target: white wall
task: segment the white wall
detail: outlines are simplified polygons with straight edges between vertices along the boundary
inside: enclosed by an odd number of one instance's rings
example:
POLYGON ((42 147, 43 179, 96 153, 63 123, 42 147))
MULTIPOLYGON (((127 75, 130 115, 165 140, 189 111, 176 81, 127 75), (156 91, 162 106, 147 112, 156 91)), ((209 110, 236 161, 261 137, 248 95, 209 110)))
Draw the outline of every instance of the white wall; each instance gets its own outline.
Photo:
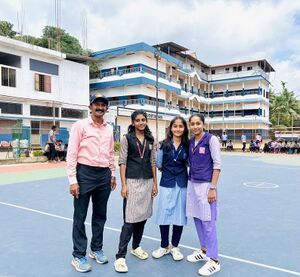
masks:
MULTIPOLYGON (((156 67, 156 60, 153 56, 152 54, 143 52, 136 52, 136 53, 129 55, 124 55, 118 56, 114 58, 106 59, 100 62, 100 69, 107 69, 111 68, 124 66, 128 65, 141 63, 155 69, 156 67)), ((159 63, 158 67, 160 71, 165 72, 166 72, 166 64, 163 62, 159 61, 159 63)))
POLYGON ((89 101, 89 70, 88 66, 74 62, 66 60, 58 56, 51 55, 51 50, 49 55, 43 52, 32 52, 32 48, 9 47, 0 42, 0 51, 6 53, 21 56, 21 68, 16 68, 16 88, 10 87, 0 86, 1 97, 3 101, 20 102, 24 102, 23 109, 25 115, 29 115, 29 106, 31 102, 37 105, 53 106, 53 101, 60 103, 55 105, 68 106, 69 108, 80 109, 87 109, 89 101), (35 90, 35 73, 39 73, 29 69, 29 62, 30 58, 49 63, 55 64, 59 66, 59 76, 51 75, 51 93, 48 93, 35 90), (14 97, 13 101, 11 97, 14 97))
POLYGON ((61 68, 62 80, 61 82, 62 84, 60 95, 60 101, 71 104, 84 105, 89 105, 89 69, 87 65, 85 65, 66 60, 62 64, 61 68))

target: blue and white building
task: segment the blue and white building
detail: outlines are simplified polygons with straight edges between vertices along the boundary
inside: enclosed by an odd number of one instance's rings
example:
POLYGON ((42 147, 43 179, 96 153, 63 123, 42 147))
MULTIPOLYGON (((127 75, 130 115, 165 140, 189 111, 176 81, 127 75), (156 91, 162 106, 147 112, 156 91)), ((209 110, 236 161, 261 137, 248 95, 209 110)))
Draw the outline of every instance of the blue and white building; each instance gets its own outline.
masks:
POLYGON ((219 134, 226 131, 230 139, 239 139, 242 133, 246 134, 248 139, 253 138, 258 133, 267 138, 270 124, 269 119, 269 91, 270 85, 269 76, 274 70, 270 64, 265 59, 213 66, 207 65, 198 59, 195 53, 188 55, 188 49, 173 42, 152 46, 142 42, 134 44, 93 53, 92 56, 98 60, 101 70, 90 76, 90 89, 92 93, 99 91, 110 99, 110 107, 109 120, 120 129, 121 135, 125 133, 130 122, 130 115, 133 109, 146 109, 150 116, 149 125, 151 130, 155 133, 156 85, 156 55, 158 46, 160 50, 158 66, 159 132, 159 139, 164 138, 166 129, 171 119, 177 114, 187 118, 194 113, 201 113, 206 116, 207 128, 212 132, 219 134))
POLYGON ((15 40, 0 36, 0 141, 12 142, 15 133, 21 133, 20 139, 27 140, 30 144, 37 145, 45 145, 51 126, 55 124, 59 127, 59 131, 58 138, 63 140, 63 144, 68 142, 69 130, 74 121, 88 116, 89 94, 89 67, 79 62, 86 62, 59 52, 25 43, 21 41, 15 40))

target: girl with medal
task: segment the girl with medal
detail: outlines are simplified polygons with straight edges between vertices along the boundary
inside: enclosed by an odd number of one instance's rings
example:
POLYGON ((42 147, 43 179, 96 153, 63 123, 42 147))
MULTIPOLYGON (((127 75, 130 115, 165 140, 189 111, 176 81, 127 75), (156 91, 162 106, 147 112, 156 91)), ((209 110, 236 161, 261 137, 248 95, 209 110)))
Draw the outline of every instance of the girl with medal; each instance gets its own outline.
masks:
POLYGON ((194 137, 190 139, 189 154, 189 163, 190 167, 187 191, 187 202, 186 206, 187 216, 193 217, 201 247, 200 249, 187 256, 187 261, 192 262, 204 261, 206 262, 198 271, 199 275, 208 276, 220 271, 220 264, 218 258, 218 246, 216 229, 217 209, 217 184, 221 168, 220 146, 217 137, 205 131, 204 126, 205 120, 203 115, 195 114, 190 117, 189 122, 190 130, 194 137))
POLYGON ((153 197, 157 196, 156 166, 154 144, 154 139, 150 130, 147 124, 147 115, 145 111, 141 110, 135 110, 131 116, 132 123, 128 128, 128 132, 121 140, 121 144, 119 160, 121 182, 122 184, 121 195, 123 198, 123 212, 124 222, 120 236, 119 247, 114 264, 116 272, 128 272, 125 258, 127 251, 127 246, 132 236, 132 248, 131 253, 138 258, 143 260, 148 258, 148 254, 139 246, 143 235, 145 223, 152 215, 153 197))
POLYGON ((181 117, 177 115, 170 123, 166 138, 161 144, 158 150, 157 157, 157 166, 163 174, 160 181, 160 191, 156 215, 156 222, 159 226, 161 235, 161 241, 160 248, 152 252, 152 256, 157 259, 167 254, 171 253, 174 260, 178 261, 184 258, 178 246, 184 226, 187 222, 186 213, 186 191, 188 176, 187 172, 188 150, 189 144, 187 122, 181 117), (171 244, 169 244, 169 233, 170 225, 173 225, 171 244))

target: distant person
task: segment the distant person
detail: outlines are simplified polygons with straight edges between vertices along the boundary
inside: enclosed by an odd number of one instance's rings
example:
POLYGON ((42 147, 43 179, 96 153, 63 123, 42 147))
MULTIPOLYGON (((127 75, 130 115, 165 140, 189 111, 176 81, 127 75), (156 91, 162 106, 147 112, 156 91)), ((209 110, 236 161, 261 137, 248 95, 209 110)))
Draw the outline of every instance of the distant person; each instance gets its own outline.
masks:
POLYGON ((56 153, 55 147, 56 139, 56 134, 57 126, 53 125, 50 130, 48 136, 49 153, 48 160, 49 158, 49 162, 53 162, 55 161, 56 153))
POLYGON ((282 144, 281 147, 281 153, 286 153, 287 151, 287 141, 285 141, 280 144, 282 144))
POLYGON ((261 144, 262 142, 262 135, 261 137, 260 133, 258 133, 255 138, 256 140, 257 145, 258 143, 261 144))
POLYGON ((228 136, 227 135, 225 131, 222 135, 222 147, 226 148, 228 136))
POLYGON ((78 121, 73 124, 70 134, 67 156, 67 170, 70 187, 69 186, 70 193, 73 197, 73 204, 74 208, 73 219, 73 230, 72 234, 73 244, 73 258, 71 263, 78 272, 87 272, 91 270, 91 266, 86 258, 87 242, 87 238, 85 230, 85 222, 90 200, 92 200, 92 220, 91 224, 92 234, 89 257, 95 260, 98 264, 103 264, 109 262, 103 251, 103 233, 107 215, 107 204, 110 193, 116 186, 116 181, 114 175, 114 147, 113 130, 104 119, 104 115, 108 109, 108 100, 99 93, 91 95, 89 108, 92 116, 78 121))
POLYGON ((263 152, 265 153, 269 153, 270 152, 270 148, 268 143, 265 143, 263 148, 263 152))
POLYGON ((50 157, 49 159, 49 152, 50 154, 49 150, 50 148, 48 143, 46 143, 44 149, 44 156, 46 156, 49 162, 50 157))
POLYGON ((294 144, 294 152, 295 154, 299 153, 299 145, 297 141, 295 141, 294 144))
POLYGON ((257 146, 256 141, 255 143, 252 139, 250 142, 249 148, 250 152, 256 152, 257 150, 257 146))
POLYGON ((227 151, 233 151, 233 145, 232 140, 229 140, 228 144, 227 145, 227 149, 226 147, 227 151))
POLYGON ((68 148, 68 144, 66 144, 68 143, 64 144, 64 156, 66 160, 68 148))
POLYGON ((287 145, 287 154, 293 154, 293 145, 292 141, 289 141, 287 145))
POLYGON ((64 145, 62 145, 62 140, 57 140, 55 146, 56 153, 57 159, 58 161, 62 161, 65 160, 65 156, 64 145))
POLYGON ((246 141, 247 139, 245 134, 242 134, 241 139, 241 141, 243 146, 242 147, 242 151, 245 152, 246 146, 246 141))

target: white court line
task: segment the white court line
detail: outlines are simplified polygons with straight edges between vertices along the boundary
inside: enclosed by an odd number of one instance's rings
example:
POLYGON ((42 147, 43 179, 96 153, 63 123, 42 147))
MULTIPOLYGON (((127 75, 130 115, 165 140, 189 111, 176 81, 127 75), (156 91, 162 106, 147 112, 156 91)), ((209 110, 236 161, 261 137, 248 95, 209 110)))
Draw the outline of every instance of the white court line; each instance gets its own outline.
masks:
MULTIPOLYGON (((300 272, 297 272, 286 269, 255 262, 251 261, 226 255, 221 254, 218 256, 220 256, 227 259, 236 261, 261 267, 278 271, 291 274, 292 275, 300 276, 300 272)), ((3 202, 0 201, 0 204, 7 206, 16 208, 36 213, 49 216, 52 217, 69 221, 74 221, 70 218, 69 218, 49 213, 44 212, 37 210, 21 206, 3 202)), ((160 242, 160 239, 159 239, 149 236, 144 235, 143 237, 150 240, 160 242)), ((105 228, 105 229, 121 233, 121 230, 116 228, 106 227, 105 228)), ((183 247, 184 248, 194 250, 199 250, 197 249, 186 245, 180 244, 179 246, 183 247)), ((86 223, 87 225, 91 225, 91 223, 86 223)))

